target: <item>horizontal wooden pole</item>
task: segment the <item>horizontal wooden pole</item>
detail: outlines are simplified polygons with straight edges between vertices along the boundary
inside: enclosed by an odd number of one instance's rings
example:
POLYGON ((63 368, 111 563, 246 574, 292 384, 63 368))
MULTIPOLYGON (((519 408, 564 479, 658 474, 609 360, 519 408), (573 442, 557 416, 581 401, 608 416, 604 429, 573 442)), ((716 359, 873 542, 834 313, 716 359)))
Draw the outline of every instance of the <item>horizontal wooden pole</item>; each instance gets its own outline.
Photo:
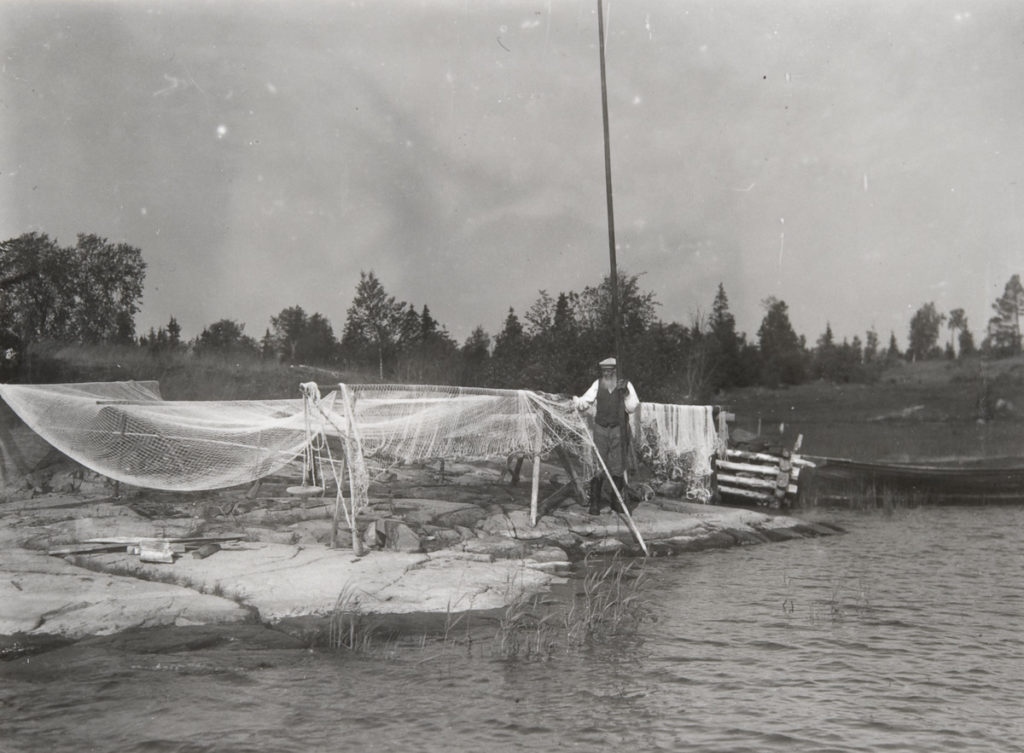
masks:
POLYGON ((751 490, 719 485, 719 492, 725 494, 730 494, 747 498, 769 502, 773 502, 775 499, 774 495, 768 495, 751 490))
POLYGON ((717 460, 717 468, 726 470, 751 473, 766 476, 776 476, 779 472, 779 466, 757 465, 746 463, 740 463, 723 460, 717 460))
MULTIPOLYGON (((720 488, 723 481, 727 484, 734 484, 743 487, 748 487, 772 490, 778 487, 777 483, 771 480, 747 477, 742 477, 725 474, 718 474, 720 488)), ((789 484, 786 488, 789 493, 796 494, 798 490, 797 486, 793 484, 789 484)))
POLYGON ((373 393, 385 393, 395 391, 405 391, 423 394, 432 392, 439 393, 447 397, 467 396, 502 397, 518 397, 530 391, 507 389, 463 387, 440 385, 422 385, 381 383, 377 384, 357 384, 339 383, 329 389, 337 389, 340 384, 344 384, 349 390, 369 395, 373 393))
MULTIPOLYGON (((729 457, 733 457, 750 460, 755 460, 778 464, 783 458, 775 455, 732 449, 728 449, 726 452, 729 457)), ((797 455, 793 455, 788 459, 794 466, 811 467, 815 467, 814 463, 803 458, 797 455)))

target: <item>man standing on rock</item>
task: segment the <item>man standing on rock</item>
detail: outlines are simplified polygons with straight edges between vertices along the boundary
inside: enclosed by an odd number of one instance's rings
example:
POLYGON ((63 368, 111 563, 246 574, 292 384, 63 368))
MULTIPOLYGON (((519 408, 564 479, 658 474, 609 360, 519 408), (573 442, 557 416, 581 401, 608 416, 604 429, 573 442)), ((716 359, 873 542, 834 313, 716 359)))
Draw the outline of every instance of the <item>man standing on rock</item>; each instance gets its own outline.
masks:
MULTIPOLYGON (((632 384, 626 380, 617 378, 616 358, 608 358, 600 362, 601 375, 581 397, 573 397, 573 407, 582 412, 587 411, 596 404, 594 419, 594 442, 598 452, 621 495, 626 501, 624 451, 628 450, 628 416, 636 411, 641 403, 632 384), (627 447, 622 444, 624 437, 627 447)), ((600 515, 603 470, 599 470, 590 483, 589 515, 600 515)))

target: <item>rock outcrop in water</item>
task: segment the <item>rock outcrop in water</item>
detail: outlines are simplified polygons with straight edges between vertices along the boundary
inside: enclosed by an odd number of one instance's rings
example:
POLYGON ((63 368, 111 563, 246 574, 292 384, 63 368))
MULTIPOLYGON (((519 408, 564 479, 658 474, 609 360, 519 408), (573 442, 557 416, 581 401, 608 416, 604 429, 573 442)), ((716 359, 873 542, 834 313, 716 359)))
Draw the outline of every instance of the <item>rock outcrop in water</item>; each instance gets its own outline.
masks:
MULTIPOLYGON (((76 469, 39 473, 8 486, 0 503, 0 632, 9 651, 40 641, 77 639, 142 627, 253 622, 282 626, 344 610, 369 614, 454 613, 501 608, 524 593, 542 592, 564 579, 575 562, 592 555, 638 555, 640 550, 622 519, 608 511, 595 518, 570 500, 531 526, 528 490, 499 482, 501 471, 484 466, 447 467, 443 480, 429 468, 406 469, 375 490, 377 495, 359 525, 364 552, 360 557, 350 548, 331 548, 333 499, 290 497, 283 490, 289 481, 271 479, 256 489, 186 495, 119 489, 76 469), (230 534, 238 536, 204 559, 179 552, 172 563, 145 562, 130 550, 49 555, 53 549, 92 539, 167 539, 230 534)), ((639 505, 633 517, 653 556, 832 534, 834 527, 756 511, 712 506, 656 497, 639 505)), ((336 540, 351 547, 350 531, 340 530, 336 540)))

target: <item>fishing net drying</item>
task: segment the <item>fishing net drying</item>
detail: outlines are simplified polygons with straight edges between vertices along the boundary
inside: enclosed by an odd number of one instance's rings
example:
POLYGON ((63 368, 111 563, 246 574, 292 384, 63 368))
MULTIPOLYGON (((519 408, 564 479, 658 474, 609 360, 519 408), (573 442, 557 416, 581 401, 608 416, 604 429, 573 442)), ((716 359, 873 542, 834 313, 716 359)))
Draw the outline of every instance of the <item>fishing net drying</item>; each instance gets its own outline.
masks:
POLYGON ((726 448, 726 441, 716 427, 713 407, 654 403, 643 403, 640 409, 640 431, 636 443, 636 451, 657 482, 681 482, 686 497, 707 503, 712 495, 710 480, 713 472, 712 458, 726 448))
MULTIPOLYGON (((229 401, 165 401, 155 381, 48 385, 0 385, 0 395, 29 427, 77 462, 112 479, 140 487, 182 491, 224 488, 254 482, 301 460, 303 484, 325 489, 333 483, 349 524, 368 503, 369 482, 382 471, 397 465, 444 459, 484 460, 520 456, 549 458, 554 450, 584 480, 598 472, 588 415, 574 410, 570 398, 523 390, 495 390, 437 386, 343 384, 322 396, 316 384, 302 384, 297 399, 229 401)), ((656 473, 686 482, 688 496, 703 496, 711 470, 711 457, 720 447, 710 407, 644 403, 636 452, 656 473)))
POLYGON ((570 399, 526 390, 504 390, 433 386, 391 385, 347 385, 363 454, 372 467, 384 468, 394 464, 422 462, 442 458, 481 460, 523 455, 547 455, 559 445, 579 463, 581 474, 595 473, 595 463, 592 457, 593 444, 585 417, 573 408, 570 399))
POLYGON ((303 455, 310 442, 310 420, 305 399, 250 401, 163 401, 156 382, 114 382, 47 385, 0 385, 0 395, 24 423, 71 459, 109 478, 140 487, 177 491, 190 491, 222 488, 249 483, 279 471, 303 455))

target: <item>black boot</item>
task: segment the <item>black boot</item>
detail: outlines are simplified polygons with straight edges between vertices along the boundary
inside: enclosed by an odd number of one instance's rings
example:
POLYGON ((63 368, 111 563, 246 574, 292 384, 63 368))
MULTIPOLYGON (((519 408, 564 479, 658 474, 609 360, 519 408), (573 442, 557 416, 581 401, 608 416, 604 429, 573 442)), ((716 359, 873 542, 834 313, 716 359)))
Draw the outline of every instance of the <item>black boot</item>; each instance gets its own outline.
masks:
POLYGON ((590 483, 590 489, 588 513, 591 515, 599 515, 601 511, 601 506, 602 477, 598 475, 593 477, 590 483))
POLYGON ((613 475, 612 480, 616 489, 618 490, 619 495, 612 500, 613 510, 624 512, 620 505, 619 498, 620 496, 624 502, 625 500, 625 481, 623 476, 617 476, 613 475))

